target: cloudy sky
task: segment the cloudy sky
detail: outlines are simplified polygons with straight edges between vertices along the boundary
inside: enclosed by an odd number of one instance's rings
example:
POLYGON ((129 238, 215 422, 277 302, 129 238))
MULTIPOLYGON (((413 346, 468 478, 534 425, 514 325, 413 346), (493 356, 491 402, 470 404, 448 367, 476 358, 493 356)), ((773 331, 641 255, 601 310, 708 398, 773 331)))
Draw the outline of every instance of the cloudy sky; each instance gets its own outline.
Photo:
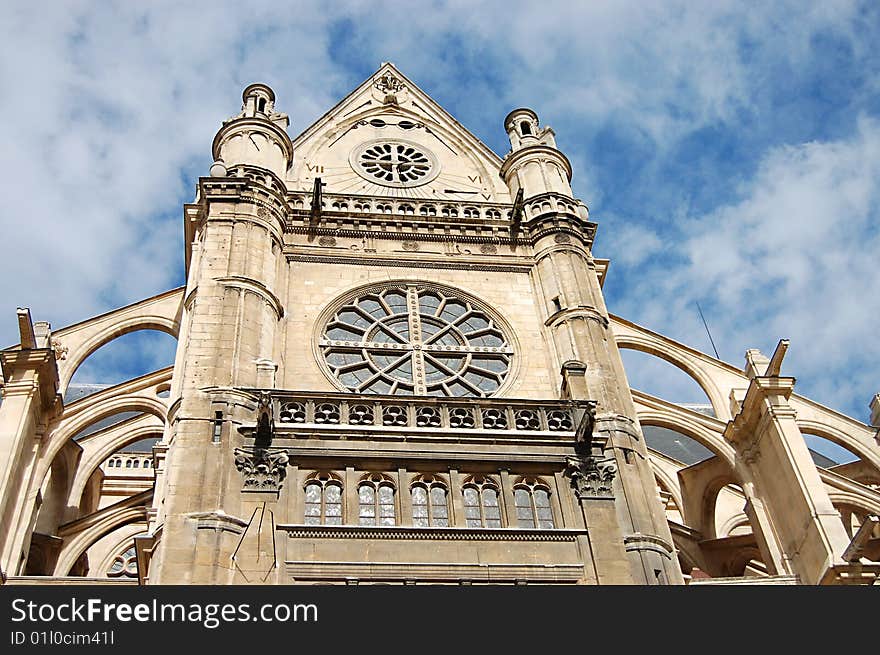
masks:
MULTIPOLYGON (((212 137, 223 119, 239 110, 241 89, 252 81, 267 81, 277 92, 279 109, 290 114, 295 136, 385 61, 391 61, 501 155, 509 149, 501 120, 515 106, 530 106, 556 131, 559 145, 575 164, 574 188, 600 226, 594 254, 613 260, 605 290, 610 310, 706 352, 713 352, 695 305, 700 302, 722 359, 740 367, 746 347, 758 347, 769 355, 780 337, 793 342, 783 372, 798 377, 798 391, 865 421, 868 401, 880 388, 880 265, 880 2, 863 2, 552 2, 238 2, 6 2, 0 28, 0 101, 3 273, 0 277, 0 345, 17 342, 15 306, 30 306, 36 320, 49 320, 56 328, 183 283, 182 204, 192 200, 197 177, 208 173, 212 137)), ((700 400, 675 379, 630 356, 635 384, 676 400, 700 400)), ((167 346, 150 341, 147 358, 161 366, 170 361, 167 346)))

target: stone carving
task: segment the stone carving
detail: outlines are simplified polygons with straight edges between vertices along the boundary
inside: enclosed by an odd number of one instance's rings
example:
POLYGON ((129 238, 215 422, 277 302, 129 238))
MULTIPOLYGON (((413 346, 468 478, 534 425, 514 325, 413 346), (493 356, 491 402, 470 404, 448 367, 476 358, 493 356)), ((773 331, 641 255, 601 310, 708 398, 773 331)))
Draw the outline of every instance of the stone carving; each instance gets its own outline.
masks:
POLYGON ((612 458, 598 460, 591 456, 586 458, 576 457, 567 457, 564 474, 570 478, 572 486, 579 499, 590 498, 608 498, 613 499, 613 481, 617 471, 617 467, 612 458))
POLYGON ((405 89, 405 85, 391 73, 388 72, 377 78, 374 84, 377 89, 382 93, 387 94, 395 94, 405 89))
POLYGON ((332 247, 336 245, 337 241, 333 236, 321 236, 318 242, 320 246, 328 247, 332 247))
POLYGON ((248 491, 279 491, 286 474, 286 468, 289 462, 289 457, 285 449, 277 450, 261 448, 234 448, 235 468, 244 475, 243 490, 248 491))
POLYGON ((51 339, 51 346, 54 352, 55 358, 57 361, 61 361, 66 360, 69 349, 68 347, 63 345, 60 340, 56 339, 51 339))
POLYGON ((593 448, 593 431, 595 427, 595 406, 591 406, 581 417, 576 428, 574 447, 575 455, 566 457, 564 475, 570 478, 572 487, 578 499, 614 499, 613 481, 618 469, 612 457, 605 458, 595 455, 593 448))
POLYGON ((554 239, 555 243, 560 244, 567 244, 571 242, 571 237, 567 234, 561 233, 555 235, 554 239))
POLYGON ((483 254, 488 254, 492 255, 497 253, 497 247, 493 244, 482 244, 480 247, 480 252, 483 254))
POLYGON ((410 240, 405 240, 402 244, 403 249, 407 251, 416 251, 420 248, 418 242, 410 240))

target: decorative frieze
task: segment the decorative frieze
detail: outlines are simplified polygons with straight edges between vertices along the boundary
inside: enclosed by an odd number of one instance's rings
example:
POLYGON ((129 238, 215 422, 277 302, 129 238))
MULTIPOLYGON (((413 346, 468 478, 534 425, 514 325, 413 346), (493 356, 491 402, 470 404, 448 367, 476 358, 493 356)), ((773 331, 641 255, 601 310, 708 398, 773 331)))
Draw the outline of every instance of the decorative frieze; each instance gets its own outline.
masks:
POLYGON ((585 536, 588 531, 581 529, 566 529, 486 528, 401 526, 356 526, 336 525, 332 526, 295 524, 276 526, 279 531, 286 531, 290 539, 362 539, 385 540, 504 541, 575 542, 578 536, 585 536))

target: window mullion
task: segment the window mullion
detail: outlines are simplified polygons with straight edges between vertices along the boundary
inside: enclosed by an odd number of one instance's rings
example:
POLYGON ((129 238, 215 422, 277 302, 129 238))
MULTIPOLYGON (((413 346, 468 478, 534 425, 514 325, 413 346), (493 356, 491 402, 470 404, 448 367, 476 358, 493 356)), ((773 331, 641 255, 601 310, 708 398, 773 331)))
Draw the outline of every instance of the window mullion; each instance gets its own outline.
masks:
POLYGON ((409 325, 410 339, 413 349, 413 367, 414 395, 427 395, 424 357, 422 351, 422 332, 419 311, 418 289, 414 287, 407 287, 407 310, 409 325))
POLYGON ((381 526, 380 506, 381 507, 380 493, 381 485, 377 484, 373 484, 374 492, 374 515, 373 520, 375 526, 381 526))

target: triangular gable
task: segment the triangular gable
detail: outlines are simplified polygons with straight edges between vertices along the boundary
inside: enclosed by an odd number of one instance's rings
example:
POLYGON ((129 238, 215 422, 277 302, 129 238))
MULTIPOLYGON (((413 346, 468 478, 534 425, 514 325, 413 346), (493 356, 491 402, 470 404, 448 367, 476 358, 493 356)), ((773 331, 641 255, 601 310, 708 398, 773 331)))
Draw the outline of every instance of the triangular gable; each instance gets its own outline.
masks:
POLYGON ((288 187, 292 190, 311 191, 316 177, 320 177, 326 193, 460 201, 510 203, 511 199, 507 188, 499 174, 501 160, 496 154, 390 63, 384 63, 375 73, 294 140, 294 164, 288 172, 288 187))

